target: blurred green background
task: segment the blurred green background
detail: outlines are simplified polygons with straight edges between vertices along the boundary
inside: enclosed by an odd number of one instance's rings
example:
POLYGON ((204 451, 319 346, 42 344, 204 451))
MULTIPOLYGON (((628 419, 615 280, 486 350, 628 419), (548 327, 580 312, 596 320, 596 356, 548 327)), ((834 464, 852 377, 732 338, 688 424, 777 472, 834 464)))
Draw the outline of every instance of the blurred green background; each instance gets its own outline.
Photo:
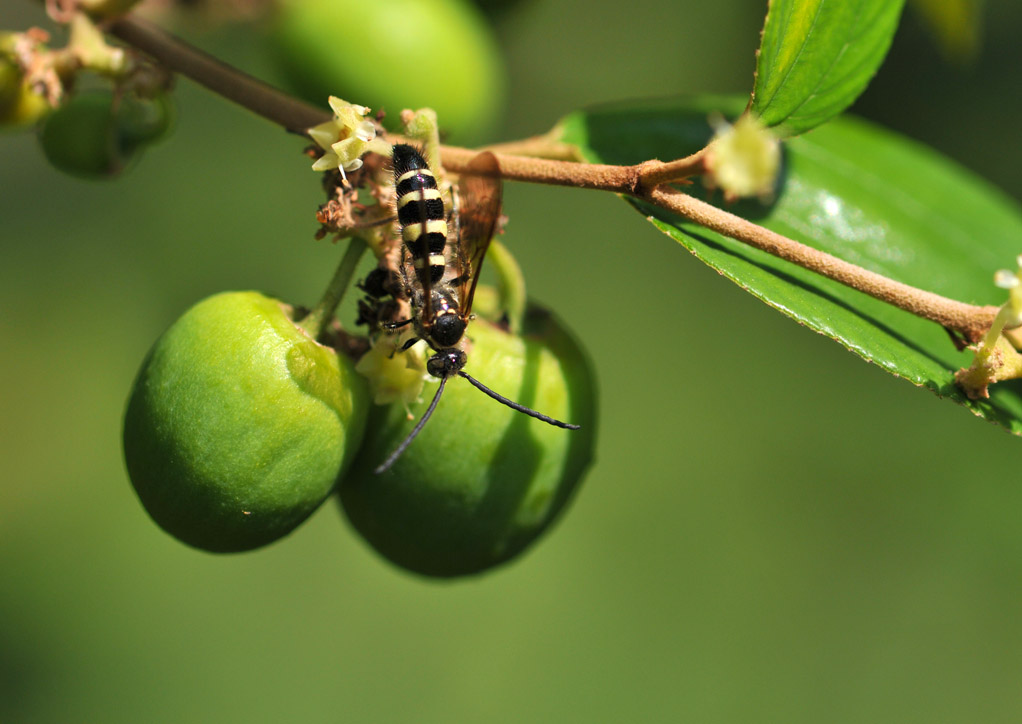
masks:
MULTIPOLYGON (((115 184, 75 182, 48 168, 30 135, 0 135, 0 722, 521 722, 665 721, 739 722, 1016 722, 1022 713, 1022 486, 1017 476, 1022 441, 884 373, 770 310, 692 259, 610 195, 515 185, 506 188, 507 241, 526 271, 531 292, 567 320, 592 353, 602 386, 599 458, 574 504, 551 533, 521 559, 484 577, 441 584, 413 577, 382 562, 351 533, 332 501, 290 537, 258 553, 217 557, 179 545, 148 520, 124 475, 119 443, 122 409, 137 366, 155 337, 195 300, 224 289, 264 289, 298 303, 315 301, 342 249, 312 239, 321 191, 295 139, 182 80, 176 133, 115 184)), ((499 35, 508 61, 510 98, 500 140, 540 133, 569 110, 595 102, 678 93, 747 91, 765 1, 698 2, 526 0, 500 16, 499 35)), ((1022 192, 1017 79, 1022 8, 1012 0, 987 2, 985 46, 972 65, 947 66, 917 17, 907 13, 887 63, 856 110, 941 149, 1018 196, 1022 192)), ((269 79, 274 73, 253 32, 222 29, 186 33, 197 43, 269 79)), ((5 0, 0 25, 14 29, 42 20, 33 4, 5 0)))

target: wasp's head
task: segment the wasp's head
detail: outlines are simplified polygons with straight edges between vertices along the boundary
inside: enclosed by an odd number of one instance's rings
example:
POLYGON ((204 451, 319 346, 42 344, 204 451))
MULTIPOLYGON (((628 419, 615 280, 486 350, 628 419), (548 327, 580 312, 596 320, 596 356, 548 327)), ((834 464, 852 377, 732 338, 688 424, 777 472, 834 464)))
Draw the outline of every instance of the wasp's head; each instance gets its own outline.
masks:
POLYGON ((464 352, 455 348, 440 351, 426 362, 427 372, 431 375, 438 378, 444 378, 452 376, 458 373, 464 366, 466 362, 466 356, 464 352))

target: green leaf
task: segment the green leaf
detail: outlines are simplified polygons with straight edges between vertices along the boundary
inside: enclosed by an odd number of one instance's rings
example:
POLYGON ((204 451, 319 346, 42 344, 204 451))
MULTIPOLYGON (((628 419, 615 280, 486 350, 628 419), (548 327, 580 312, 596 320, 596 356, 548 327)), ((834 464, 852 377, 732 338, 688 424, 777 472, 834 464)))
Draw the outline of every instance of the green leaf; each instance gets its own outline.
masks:
POLYGON ((904 0, 772 0, 766 19, 757 60, 756 75, 750 109, 782 137, 797 135, 822 124, 844 111, 864 90, 885 57, 895 32, 904 0))
MULTIPOLYGON (((727 209, 777 232, 904 283, 973 304, 1001 304, 1007 297, 991 281, 998 268, 1011 267, 1022 248, 1022 216, 1016 203, 979 178, 928 148, 861 120, 845 117, 785 144, 784 173, 776 201, 768 207, 756 202, 742 202, 727 209)), ((953 371, 971 364, 971 353, 957 351, 943 328, 814 273, 693 224, 658 207, 629 198, 639 212, 700 259, 766 303, 893 374, 957 402, 1018 434, 1022 434, 1022 380, 992 385, 990 400, 970 401, 953 383, 953 371)), ((680 158, 701 148, 711 136, 706 114, 714 110, 737 115, 743 105, 733 99, 705 98, 691 101, 611 107, 576 113, 563 120, 563 141, 576 144, 590 162, 631 164, 651 158, 680 158)))

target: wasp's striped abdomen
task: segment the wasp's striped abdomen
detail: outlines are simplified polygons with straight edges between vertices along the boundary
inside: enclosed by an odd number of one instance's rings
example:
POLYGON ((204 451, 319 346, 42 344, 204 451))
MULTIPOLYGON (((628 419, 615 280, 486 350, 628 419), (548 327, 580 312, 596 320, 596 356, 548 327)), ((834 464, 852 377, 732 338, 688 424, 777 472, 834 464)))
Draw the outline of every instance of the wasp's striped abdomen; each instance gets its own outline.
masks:
POLYGON ((435 178, 424 158, 414 147, 403 144, 393 146, 393 157, 398 217, 403 241, 412 256, 415 271, 421 282, 435 284, 441 280, 445 270, 446 260, 444 254, 447 238, 446 210, 435 178))

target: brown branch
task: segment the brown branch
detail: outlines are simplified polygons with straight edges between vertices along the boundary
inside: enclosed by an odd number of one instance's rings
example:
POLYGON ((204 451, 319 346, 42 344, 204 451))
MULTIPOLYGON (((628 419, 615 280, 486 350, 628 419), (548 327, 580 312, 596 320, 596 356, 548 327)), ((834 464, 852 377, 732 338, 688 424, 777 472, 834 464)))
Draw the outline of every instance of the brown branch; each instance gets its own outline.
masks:
POLYGON ((489 150, 495 153, 567 161, 580 161, 580 156, 577 146, 559 141, 559 130, 555 128, 552 132, 524 139, 487 145, 482 150, 489 150))
POLYGON ((712 144, 687 157, 668 162, 654 162, 646 164, 642 170, 640 184, 643 188, 651 189, 664 184, 675 183, 691 177, 704 174, 706 170, 706 161, 712 144))
POLYGON ((971 305, 901 283, 800 243, 671 188, 661 186, 649 193, 647 198, 654 203, 718 233, 743 242, 916 315, 961 332, 974 342, 979 340, 992 323, 999 307, 971 305))
MULTIPOLYGON (((150 55, 171 70, 183 75, 294 133, 304 134, 307 129, 330 119, 330 112, 301 101, 207 54, 148 21, 130 16, 112 22, 110 29, 111 34, 150 55)), ((496 145, 491 148, 497 151, 503 177, 523 181, 632 193, 701 172, 703 152, 672 162, 649 161, 635 166, 613 166, 531 157, 535 155, 562 158, 571 153, 569 145, 555 141, 547 134, 522 141, 496 145), (508 154, 510 150, 531 156, 508 154)), ((477 151, 455 147, 443 147, 444 167, 455 172, 464 170, 477 151)))
POLYGON ((305 103, 275 88, 224 63, 165 31, 158 26, 136 17, 129 16, 114 21, 108 30, 112 35, 148 54, 173 71, 188 77, 216 93, 260 115, 294 133, 304 134, 307 129, 332 118, 330 112, 305 103))
MULTIPOLYGON (((506 179, 609 191, 641 197, 717 232, 743 242, 967 336, 971 342, 979 339, 992 322, 998 308, 969 305, 900 283, 787 238, 665 185, 703 172, 707 148, 683 159, 667 162, 652 160, 633 166, 593 164, 509 154, 508 150, 563 158, 564 147, 550 134, 523 141, 495 146, 501 176, 506 179)), ((188 77, 297 134, 330 118, 327 112, 300 101, 200 51, 154 25, 131 17, 113 22, 111 33, 155 58, 172 70, 188 77)), ((464 172, 477 151, 455 147, 442 147, 445 170, 464 172)))
MULTIPOLYGON (((661 184, 682 181, 697 172, 701 173, 705 152, 701 151, 688 157, 670 162, 652 160, 631 166, 623 166, 566 161, 496 153, 502 179, 584 188, 622 193, 639 196, 661 184)), ((478 154, 478 150, 443 145, 441 149, 444 169, 457 173, 466 171, 472 159, 478 154)), ((490 147, 490 151, 500 147, 490 147)))
MULTIPOLYGON (((501 177, 510 180, 611 191, 622 193, 636 193, 639 181, 639 166, 619 166, 544 159, 498 153, 497 157, 501 177)), ((443 145, 441 149, 444 169, 458 174, 467 170, 471 161, 479 152, 475 150, 443 145)))

